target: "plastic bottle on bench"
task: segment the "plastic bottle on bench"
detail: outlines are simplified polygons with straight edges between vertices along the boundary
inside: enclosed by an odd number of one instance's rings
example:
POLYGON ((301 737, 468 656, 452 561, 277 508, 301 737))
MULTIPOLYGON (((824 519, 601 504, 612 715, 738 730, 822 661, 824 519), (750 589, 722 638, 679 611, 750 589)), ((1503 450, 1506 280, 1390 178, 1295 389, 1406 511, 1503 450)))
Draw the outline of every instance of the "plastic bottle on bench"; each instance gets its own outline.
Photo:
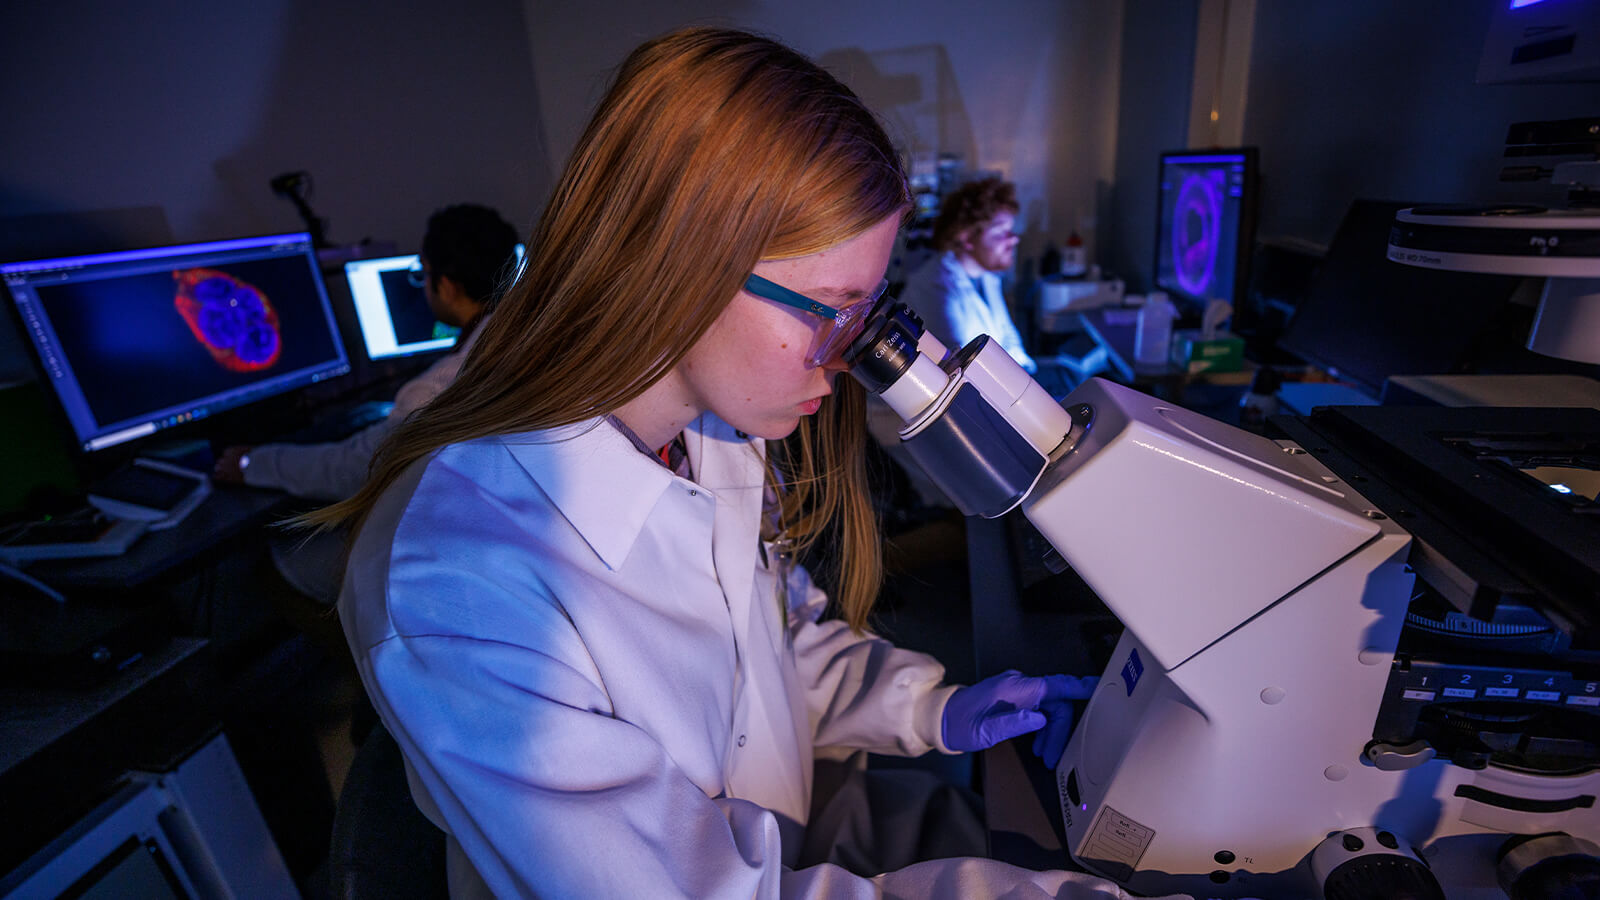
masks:
POLYGON ((1139 312, 1135 333, 1135 362, 1144 365, 1159 365, 1167 362, 1173 322, 1177 314, 1176 309, 1164 292, 1152 292, 1139 312))

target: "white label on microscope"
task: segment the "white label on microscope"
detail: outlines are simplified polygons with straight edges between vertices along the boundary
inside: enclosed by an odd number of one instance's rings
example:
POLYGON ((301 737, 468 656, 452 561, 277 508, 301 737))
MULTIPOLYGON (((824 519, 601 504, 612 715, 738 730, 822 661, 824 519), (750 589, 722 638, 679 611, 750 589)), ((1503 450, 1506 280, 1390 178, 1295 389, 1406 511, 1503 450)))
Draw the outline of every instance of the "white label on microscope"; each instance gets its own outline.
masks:
POLYGON ((1082 859, 1094 861, 1105 872, 1119 871, 1124 874, 1120 881, 1131 875, 1156 833, 1152 830, 1106 805, 1101 810, 1079 854, 1082 859))

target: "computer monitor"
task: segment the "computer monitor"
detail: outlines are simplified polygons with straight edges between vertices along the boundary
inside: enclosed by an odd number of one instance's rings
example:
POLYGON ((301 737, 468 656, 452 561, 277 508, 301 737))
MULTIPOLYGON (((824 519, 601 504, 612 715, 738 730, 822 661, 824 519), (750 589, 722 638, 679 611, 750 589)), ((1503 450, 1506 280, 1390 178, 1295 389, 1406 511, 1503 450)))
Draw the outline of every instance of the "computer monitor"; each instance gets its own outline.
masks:
POLYGON ((1258 155, 1255 147, 1200 151, 1171 151, 1160 154, 1154 285, 1170 295, 1188 318, 1200 314, 1210 299, 1221 299, 1240 309, 1248 283, 1248 269, 1253 246, 1257 203, 1258 155))
POLYGON ((374 361, 450 349, 456 342, 460 330, 438 321, 427 303, 421 278, 422 273, 419 256, 413 254, 351 261, 344 264, 344 270, 367 358, 374 361))
MULTIPOLYGON (((438 321, 428 304, 424 292, 420 259, 416 254, 349 261, 344 264, 344 271, 367 359, 374 361, 448 350, 457 342, 461 329, 438 321)), ((517 271, 519 275, 525 248, 520 242, 516 247, 517 271)))
POLYGON ((155 435, 161 431, 350 372, 309 234, 297 233, 1 264, 0 272, 45 379, 60 405, 82 451, 93 452, 155 435))
POLYGON ((1452 374, 1473 370, 1488 359, 1504 357, 1503 343, 1516 343, 1527 331, 1511 332, 1505 324, 1510 298, 1522 279, 1514 276, 1456 272, 1397 264, 1386 258, 1395 212, 1416 203, 1361 199, 1353 202, 1340 224, 1316 277, 1293 313, 1279 343, 1282 348, 1378 398, 1386 379, 1393 375, 1452 374))

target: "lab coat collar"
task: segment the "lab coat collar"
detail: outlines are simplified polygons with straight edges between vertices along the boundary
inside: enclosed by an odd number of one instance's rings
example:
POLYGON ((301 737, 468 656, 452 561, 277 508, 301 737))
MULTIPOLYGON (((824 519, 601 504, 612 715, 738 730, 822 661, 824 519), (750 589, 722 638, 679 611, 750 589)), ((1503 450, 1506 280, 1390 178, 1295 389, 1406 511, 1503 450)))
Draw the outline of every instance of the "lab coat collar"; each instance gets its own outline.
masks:
MULTIPOLYGON (((639 451, 625 434, 601 417, 581 423, 504 439, 510 452, 601 559, 613 572, 622 566, 656 504, 678 478, 652 458, 639 451)), ((759 445, 713 416, 704 415, 685 429, 686 445, 695 481, 723 501, 716 526, 719 533, 751 535, 749 551, 754 554, 760 512, 761 467, 733 457, 741 453, 762 460, 759 445), (723 521, 735 510, 734 521, 723 521)))
POLYGON ((628 437, 600 417, 585 422, 506 438, 507 448, 611 571, 619 570, 661 495, 673 484, 675 477, 662 466, 636 449, 628 437))

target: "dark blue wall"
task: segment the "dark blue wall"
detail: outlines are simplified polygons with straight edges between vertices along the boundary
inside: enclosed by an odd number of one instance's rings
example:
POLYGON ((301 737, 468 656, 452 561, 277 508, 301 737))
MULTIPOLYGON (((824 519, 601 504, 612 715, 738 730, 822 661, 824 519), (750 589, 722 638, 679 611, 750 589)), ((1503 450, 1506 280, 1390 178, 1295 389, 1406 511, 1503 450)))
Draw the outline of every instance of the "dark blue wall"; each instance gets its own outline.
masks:
POLYGON ((1500 0, 1349 0, 1325 4, 1258 0, 1244 132, 1245 142, 1260 146, 1264 181, 1259 233, 1327 243, 1352 200, 1358 197, 1449 202, 1492 200, 1555 203, 1563 193, 1546 185, 1501 185, 1497 180, 1507 127, 1512 122, 1600 115, 1600 83, 1480 85, 1474 83, 1494 3, 1500 0))
POLYGON ((1186 147, 1198 8, 1198 0, 1127 0, 1125 5, 1114 182, 1101 232, 1102 248, 1099 261, 1110 273, 1126 279, 1129 292, 1147 291, 1153 266, 1157 163, 1161 151, 1186 147))

